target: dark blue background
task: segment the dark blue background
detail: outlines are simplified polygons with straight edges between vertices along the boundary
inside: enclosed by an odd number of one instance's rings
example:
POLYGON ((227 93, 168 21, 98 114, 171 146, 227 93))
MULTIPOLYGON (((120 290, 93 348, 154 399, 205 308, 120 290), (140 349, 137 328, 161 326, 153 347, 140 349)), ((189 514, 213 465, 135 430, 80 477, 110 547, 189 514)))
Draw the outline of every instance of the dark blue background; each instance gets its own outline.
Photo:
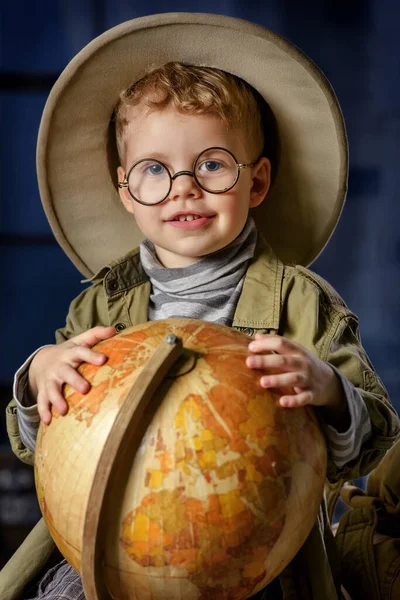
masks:
MULTIPOLYGON (((1 297, 0 312, 1 351, 0 372, 1 402, 5 408, 15 370, 36 347, 53 341, 53 330, 63 325, 70 301, 81 289, 81 277, 54 241, 40 204, 35 173, 35 144, 41 113, 52 83, 73 56, 96 35, 125 20, 150 13, 181 11, 212 12, 244 18, 266 26, 289 38, 307 53, 327 74, 340 100, 347 125, 350 147, 350 174, 348 199, 339 225, 325 252, 311 267, 332 283, 359 318, 364 345, 391 394, 394 405, 400 410, 400 374, 398 364, 400 349, 400 247, 398 190, 400 186, 399 147, 400 116, 399 7, 397 0, 305 0, 301 2, 290 0, 208 0, 154 1, 150 4, 116 0, 54 0, 6 2, 2 0, 0 10, 0 186, 1 202, 0 223, 1 261, 0 282, 1 297)), ((9 452, 3 426, 0 437, 0 451, 9 452)))

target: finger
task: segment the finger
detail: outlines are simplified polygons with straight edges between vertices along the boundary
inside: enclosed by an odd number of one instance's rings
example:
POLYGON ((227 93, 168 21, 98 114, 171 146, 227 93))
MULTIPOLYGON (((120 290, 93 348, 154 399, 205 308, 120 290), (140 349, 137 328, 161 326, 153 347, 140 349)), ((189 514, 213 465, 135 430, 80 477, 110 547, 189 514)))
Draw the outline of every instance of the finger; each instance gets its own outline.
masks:
POLYGON ((292 395, 294 396, 288 395, 282 396, 279 400, 280 406, 287 408, 293 408, 300 407, 313 404, 313 394, 309 389, 298 394, 292 395))
POLYGON ((91 350, 89 347, 77 345, 68 349, 65 354, 65 359, 68 364, 76 368, 78 366, 83 362, 89 363, 95 365, 102 365, 108 358, 102 353, 91 350))
POLYGON ((280 374, 266 375, 261 377, 260 382, 261 386, 265 388, 275 388, 289 386, 294 387, 298 387, 302 388, 306 387, 307 379, 304 373, 295 371, 297 372, 282 373, 280 374))
POLYGON ((94 345, 100 341, 110 338, 116 334, 116 329, 113 327, 97 326, 73 338, 74 343, 78 345, 90 347, 94 345))
POLYGON ((64 383, 68 384, 80 393, 85 394, 89 392, 91 388, 91 384, 74 368, 68 365, 63 365, 59 372, 60 376, 59 378, 60 386, 64 383))
POLYGON ((246 358, 246 365, 251 368, 260 369, 269 369, 273 370, 278 369, 283 372, 288 371, 299 371, 304 369, 304 359, 302 356, 289 354, 264 354, 260 355, 253 355, 246 358))
POLYGON ((264 335, 259 338, 257 333, 256 339, 251 342, 248 347, 249 351, 257 353, 260 352, 264 352, 268 351, 280 353, 304 353, 304 349, 296 343, 284 337, 275 335, 264 335))
POLYGON ((65 415, 68 411, 68 406, 65 400, 62 395, 61 391, 63 382, 57 383, 59 382, 51 381, 47 383, 45 390, 47 398, 51 404, 52 404, 59 415, 65 415))
POLYGON ((37 396, 37 401, 38 411, 41 421, 47 425, 51 424, 50 423, 52 418, 50 408, 50 403, 47 398, 45 394, 39 392, 37 396))

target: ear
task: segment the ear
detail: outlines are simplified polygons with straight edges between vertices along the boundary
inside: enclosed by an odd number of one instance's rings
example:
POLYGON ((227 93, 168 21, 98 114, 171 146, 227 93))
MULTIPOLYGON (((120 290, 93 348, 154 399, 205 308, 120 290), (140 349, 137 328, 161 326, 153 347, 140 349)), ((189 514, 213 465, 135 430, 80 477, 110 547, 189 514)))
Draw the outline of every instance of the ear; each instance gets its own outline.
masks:
MULTIPOLYGON (((124 187, 122 188, 118 188, 119 195, 122 202, 125 208, 129 213, 134 214, 134 202, 129 193, 128 188, 124 187)), ((117 169, 117 176, 118 182, 122 182, 124 179, 126 174, 125 170, 121 165, 117 169)))
POLYGON ((252 170, 252 186, 250 192, 250 200, 249 207, 253 208, 261 204, 265 198, 269 190, 271 181, 271 165, 269 159, 262 156, 252 170))

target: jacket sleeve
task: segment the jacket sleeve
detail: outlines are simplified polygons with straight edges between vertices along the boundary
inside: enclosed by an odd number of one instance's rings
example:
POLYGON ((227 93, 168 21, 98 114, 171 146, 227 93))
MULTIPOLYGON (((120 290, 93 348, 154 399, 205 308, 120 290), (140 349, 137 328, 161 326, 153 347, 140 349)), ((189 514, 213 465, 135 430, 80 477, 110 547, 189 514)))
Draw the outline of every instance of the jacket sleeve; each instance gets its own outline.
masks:
POLYGON ((346 306, 342 299, 328 283, 313 273, 301 267, 290 267, 286 269, 282 297, 282 334, 297 341, 337 369, 359 392, 367 408, 371 423, 372 430, 371 435, 362 445, 358 457, 339 468, 329 459, 327 477, 332 483, 341 479, 349 480, 366 475, 377 465, 396 440, 400 429, 399 420, 395 410, 391 404, 386 389, 373 367, 361 343, 357 318, 346 306))
MULTIPOLYGON (((55 332, 56 344, 61 343, 97 325, 104 324, 108 324, 108 319, 106 302, 102 282, 99 282, 83 291, 79 296, 72 301, 66 320, 66 325, 55 332)), ((14 398, 8 405, 6 409, 6 422, 7 430, 12 450, 17 457, 22 461, 30 465, 34 465, 34 453, 24 445, 20 438, 17 416, 17 406, 14 398)))

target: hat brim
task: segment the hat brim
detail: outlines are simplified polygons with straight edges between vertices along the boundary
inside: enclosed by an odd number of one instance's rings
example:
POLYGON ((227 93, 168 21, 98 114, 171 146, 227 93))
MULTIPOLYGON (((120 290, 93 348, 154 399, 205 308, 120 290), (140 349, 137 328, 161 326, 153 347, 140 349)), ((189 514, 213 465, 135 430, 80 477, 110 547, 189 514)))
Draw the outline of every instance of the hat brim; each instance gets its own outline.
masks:
POLYGON ((142 236, 133 217, 128 219, 115 187, 116 144, 109 137, 110 121, 121 91, 142 77, 149 65, 158 66, 170 61, 179 61, 194 65, 215 67, 241 77, 258 90, 269 104, 276 119, 280 145, 280 159, 275 181, 266 199, 253 213, 259 229, 282 261, 307 266, 318 256, 328 241, 340 216, 347 190, 348 158, 346 133, 340 106, 326 77, 306 55, 282 37, 262 27, 235 18, 206 14, 166 13, 128 21, 106 32, 87 45, 67 66, 52 89, 44 110, 38 137, 37 166, 40 194, 45 212, 56 239, 77 268, 89 278, 104 265, 121 256, 140 243, 142 236))

